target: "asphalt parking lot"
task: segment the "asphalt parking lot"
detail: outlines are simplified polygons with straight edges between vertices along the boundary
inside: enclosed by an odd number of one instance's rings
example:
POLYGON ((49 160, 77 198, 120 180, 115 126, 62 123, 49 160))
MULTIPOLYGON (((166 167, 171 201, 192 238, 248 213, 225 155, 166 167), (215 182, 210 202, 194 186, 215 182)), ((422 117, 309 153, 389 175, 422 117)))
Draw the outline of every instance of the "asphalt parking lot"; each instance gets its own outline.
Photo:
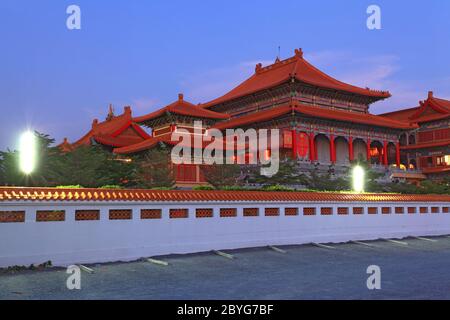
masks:
POLYGON ((144 261, 90 265, 95 273, 81 272, 81 290, 69 290, 66 286, 66 281, 69 275, 62 268, 51 268, 44 271, 25 271, 14 274, 10 273, 0 274, 0 299, 450 299, 450 237, 438 237, 431 240, 408 238, 403 240, 407 245, 383 240, 364 242, 372 246, 355 243, 332 244, 327 248, 310 245, 286 246, 281 247, 286 253, 277 252, 269 248, 257 248, 225 251, 235 256, 233 260, 210 252, 188 255, 176 255, 156 258, 169 263, 168 267, 144 261), (368 290, 366 283, 369 276, 366 272, 369 265, 378 265, 381 271, 381 290, 368 290))

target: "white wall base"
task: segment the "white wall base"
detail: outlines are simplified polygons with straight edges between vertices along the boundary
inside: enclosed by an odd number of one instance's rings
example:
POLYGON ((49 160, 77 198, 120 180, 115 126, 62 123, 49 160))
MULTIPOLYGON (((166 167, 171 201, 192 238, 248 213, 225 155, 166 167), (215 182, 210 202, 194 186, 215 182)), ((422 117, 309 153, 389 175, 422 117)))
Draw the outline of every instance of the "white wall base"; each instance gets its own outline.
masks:
MULTIPOLYGON (((26 221, 22 223, 0 223, 0 267, 19 265, 39 264, 49 260, 55 265, 68 265, 78 263, 97 263, 117 261, 128 261, 157 255, 176 254, 272 245, 285 245, 311 243, 342 242, 354 240, 368 240, 382 238, 402 238, 408 236, 425 236, 450 234, 450 213, 436 213, 394 214, 367 214, 367 210, 361 215, 353 215, 350 209, 349 215, 336 215, 337 207, 353 207, 386 206, 397 207, 406 204, 392 203, 252 203, 179 203, 175 204, 165 203, 78 203, 26 203, 2 205, 0 210, 26 210, 26 221), (55 210, 66 210, 66 222, 35 222, 35 210, 55 210), (101 209, 100 221, 75 221, 74 214, 76 209, 101 209), (108 220, 108 209, 133 209, 133 220, 108 220), (140 220, 140 209, 163 208, 163 215, 162 219, 140 220), (181 219, 169 219, 169 208, 189 208, 189 218, 181 219), (214 218, 195 218, 195 208, 214 208, 214 218), (219 217, 219 208, 238 208, 238 216, 230 218, 219 217), (259 217, 243 217, 242 207, 260 208, 259 217), (280 207, 280 216, 264 216, 264 207, 280 207), (284 216, 284 207, 299 207, 299 216, 284 216), (316 216, 304 216, 301 207, 318 207, 316 216), (332 215, 320 215, 320 206, 335 208, 332 215)), ((407 207, 416 206, 449 206, 449 203, 407 203, 407 207)))

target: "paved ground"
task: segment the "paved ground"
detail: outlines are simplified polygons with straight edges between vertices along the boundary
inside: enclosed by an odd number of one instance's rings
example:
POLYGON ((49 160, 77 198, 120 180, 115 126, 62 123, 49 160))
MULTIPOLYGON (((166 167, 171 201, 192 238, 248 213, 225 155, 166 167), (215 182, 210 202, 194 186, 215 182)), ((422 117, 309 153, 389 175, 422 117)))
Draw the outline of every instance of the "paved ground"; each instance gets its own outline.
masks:
POLYGON ((28 271, 17 274, 0 274, 0 299, 450 299, 450 238, 438 237, 436 242, 406 238, 407 246, 384 241, 367 242, 374 246, 370 247, 359 244, 333 244, 334 250, 308 245, 283 247, 285 254, 266 248, 226 251, 234 255, 235 259, 231 260, 211 253, 158 257, 168 262, 170 266, 160 266, 146 262, 118 263, 89 266, 95 270, 94 274, 82 273, 81 290, 67 290, 66 285, 67 275, 64 270, 55 268, 45 271, 28 271), (368 276, 366 270, 369 265, 378 265, 381 269, 381 290, 368 290, 366 284, 368 276))

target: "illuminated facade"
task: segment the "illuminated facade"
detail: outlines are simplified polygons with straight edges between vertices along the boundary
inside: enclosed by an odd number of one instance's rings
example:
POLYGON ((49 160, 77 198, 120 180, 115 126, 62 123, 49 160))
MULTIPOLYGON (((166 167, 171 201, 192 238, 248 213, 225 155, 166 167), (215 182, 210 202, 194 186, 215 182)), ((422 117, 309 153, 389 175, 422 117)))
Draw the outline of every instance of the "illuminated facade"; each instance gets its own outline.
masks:
MULTIPOLYGON (((390 93, 354 86, 335 79, 317 69, 304 59, 302 49, 296 49, 293 57, 283 60, 278 59, 267 67, 257 64, 253 75, 223 96, 206 103, 195 105, 184 100, 181 94, 174 103, 141 117, 131 117, 131 110, 127 107, 123 115, 116 117, 112 115, 104 123, 95 122, 90 132, 74 144, 65 143, 61 146, 66 150, 82 143, 98 143, 110 148, 115 153, 123 156, 144 152, 162 143, 171 146, 178 142, 171 141, 171 133, 181 128, 191 131, 195 120, 200 120, 206 128, 214 128, 224 131, 231 128, 280 129, 281 134, 280 143, 282 156, 297 159, 300 167, 336 171, 349 166, 354 159, 368 161, 373 167, 386 172, 403 170, 402 174, 412 179, 424 179, 422 172, 438 178, 440 173, 448 173, 450 102, 431 96, 419 107, 381 115, 370 114, 369 109, 370 104, 391 97, 390 93), (151 136, 142 130, 141 125, 152 130, 151 136)), ((178 165, 175 170, 177 185, 193 185, 205 182, 197 165, 178 165)))

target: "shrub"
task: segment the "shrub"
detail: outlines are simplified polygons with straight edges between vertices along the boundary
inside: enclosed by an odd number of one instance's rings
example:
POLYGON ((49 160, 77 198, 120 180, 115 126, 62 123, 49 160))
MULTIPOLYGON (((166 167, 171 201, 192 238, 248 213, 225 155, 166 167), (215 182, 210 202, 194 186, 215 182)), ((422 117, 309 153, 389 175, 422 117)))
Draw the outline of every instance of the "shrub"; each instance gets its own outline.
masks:
POLYGON ((215 188, 211 186, 207 185, 198 185, 200 186, 196 186, 192 189, 195 190, 215 190, 215 188))

